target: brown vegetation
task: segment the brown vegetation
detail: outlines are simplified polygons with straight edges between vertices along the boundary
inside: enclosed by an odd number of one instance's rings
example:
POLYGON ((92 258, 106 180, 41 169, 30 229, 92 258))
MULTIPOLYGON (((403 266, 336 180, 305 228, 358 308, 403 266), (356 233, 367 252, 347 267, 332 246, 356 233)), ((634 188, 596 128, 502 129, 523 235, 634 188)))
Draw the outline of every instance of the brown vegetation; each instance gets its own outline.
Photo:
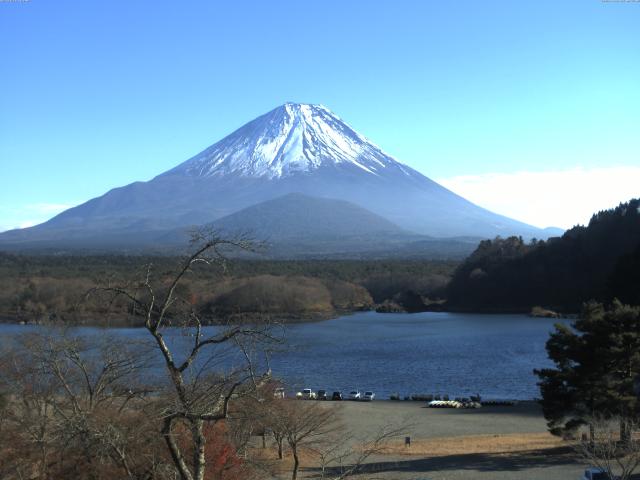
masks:
POLYGON ((44 279, 31 277, 13 303, 17 312, 57 319, 55 307, 77 319, 87 315, 137 319, 148 335, 145 340, 125 346, 107 335, 73 336, 62 330, 23 335, 13 339, 0 358, 0 430, 0 472, 3 478, 57 479, 70 478, 98 480, 111 478, 203 480, 260 478, 260 472, 271 468, 254 444, 255 435, 272 435, 278 447, 280 461, 290 453, 292 479, 296 479, 302 460, 312 455, 332 478, 343 478, 392 437, 392 432, 383 432, 354 454, 346 443, 334 410, 313 402, 275 400, 272 380, 264 362, 257 362, 279 341, 270 334, 269 322, 255 322, 250 325, 231 323, 216 329, 203 329, 202 308, 228 319, 245 308, 263 320, 284 311, 302 313, 328 312, 340 306, 366 304, 371 300, 363 288, 338 279, 327 286, 326 279, 265 275, 233 280, 198 274, 211 265, 224 266, 225 259, 219 254, 219 246, 250 247, 244 240, 227 240, 210 233, 195 238, 194 252, 171 270, 150 263, 125 275, 106 275, 97 279, 98 285, 81 295, 74 290, 84 284, 86 277, 57 283, 52 290, 44 279), (178 330, 189 347, 184 351, 164 336, 178 330), (323 467, 338 462, 338 470, 327 470, 323 467), (64 284, 70 291, 59 290, 64 284))
POLYGON ((80 480, 106 480, 114 478, 136 480, 198 479, 203 480, 246 480, 264 478, 268 475, 288 473, 295 480, 303 466, 319 470, 321 478, 342 479, 357 471, 371 455, 382 452, 403 427, 387 429, 360 440, 350 436, 341 421, 341 410, 330 403, 277 399, 273 392, 278 383, 270 381, 240 385, 212 372, 184 378, 184 391, 158 369, 157 352, 146 343, 126 345, 107 335, 76 337, 58 331, 45 334, 28 334, 18 337, 14 346, 0 356, 0 478, 12 479, 53 480, 72 478, 80 480), (235 394, 219 394, 229 387, 235 394))
POLYGON ((423 455, 431 457, 470 454, 490 454, 511 453, 521 451, 539 450, 556 448, 560 446, 565 446, 566 442, 559 438, 548 433, 538 433, 507 434, 495 435, 479 435, 413 440, 410 448, 399 442, 389 444, 382 453, 390 455, 423 455))
MULTIPOLYGON (((393 302, 397 311, 413 311, 427 308, 430 298, 439 298, 455 264, 444 262, 360 261, 268 261, 263 262, 237 261, 225 272, 195 267, 192 275, 181 284, 181 294, 201 310, 204 322, 215 323, 270 317, 286 321, 326 318, 345 312, 371 309, 385 302, 393 302)), ((82 295, 97 282, 123 284, 144 274, 139 269, 141 264, 153 264, 156 275, 165 277, 178 264, 178 259, 167 257, 150 258, 117 256, 93 257, 71 256, 56 257, 38 256, 28 257, 14 256, 0 253, 0 319, 28 323, 139 325, 139 320, 131 315, 130 304, 119 299, 110 305, 85 299, 82 295)))

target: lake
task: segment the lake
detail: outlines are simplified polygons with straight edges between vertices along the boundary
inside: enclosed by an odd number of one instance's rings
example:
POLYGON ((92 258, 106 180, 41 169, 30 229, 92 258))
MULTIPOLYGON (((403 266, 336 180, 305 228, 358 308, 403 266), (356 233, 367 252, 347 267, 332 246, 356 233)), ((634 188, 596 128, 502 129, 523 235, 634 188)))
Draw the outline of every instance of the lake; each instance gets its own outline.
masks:
MULTIPOLYGON (((484 398, 515 399, 530 399, 540 396, 532 369, 551 366, 545 351, 545 343, 557 320, 536 318, 520 315, 461 314, 454 313, 383 314, 372 312, 364 312, 320 322, 288 325, 284 331, 288 347, 285 351, 272 354, 271 365, 274 375, 286 379, 292 390, 305 388, 347 391, 352 389, 373 390, 379 398, 386 398, 395 391, 404 396, 412 393, 445 394, 452 396, 468 396, 478 393, 484 398)), ((115 328, 108 331, 135 341, 146 336, 144 329, 115 328)), ((8 336, 42 327, 1 324, 0 333, 8 336)), ((101 328, 80 327, 73 330, 89 334, 104 332, 101 328)))

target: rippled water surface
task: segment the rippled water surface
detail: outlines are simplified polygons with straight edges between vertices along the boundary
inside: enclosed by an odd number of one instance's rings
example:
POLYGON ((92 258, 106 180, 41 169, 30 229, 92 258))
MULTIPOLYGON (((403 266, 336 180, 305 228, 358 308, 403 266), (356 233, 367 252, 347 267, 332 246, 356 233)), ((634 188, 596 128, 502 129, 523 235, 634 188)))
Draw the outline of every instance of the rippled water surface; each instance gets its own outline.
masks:
MULTIPOLYGON (((448 394, 452 396, 467 396, 478 393, 487 398, 531 399, 539 395, 532 369, 550 366, 544 346, 555 321, 546 319, 536 319, 521 315, 490 315, 449 313, 381 314, 368 311, 327 321, 286 326, 284 334, 287 341, 286 351, 273 354, 271 365, 274 374, 287 380, 292 389, 307 387, 317 389, 348 391, 352 389, 372 390, 381 398, 387 398, 391 392, 398 392, 403 396, 412 393, 448 394)), ((111 329, 113 334, 133 339, 146 338, 144 329, 111 329)), ((32 328, 13 325, 0 325, 0 331, 9 335, 32 328)), ((103 331, 101 329, 82 328, 76 329, 90 334, 103 331)))
POLYGON ((464 396, 479 393, 484 397, 527 399, 539 396, 533 369, 550 365, 545 353, 545 343, 554 324, 554 320, 536 319, 521 315, 490 315, 445 313, 395 314, 362 313, 325 322, 291 326, 286 333, 292 350, 277 357, 272 364, 274 371, 281 372, 297 384, 330 390, 370 389, 385 397, 394 391, 404 395, 412 393, 428 393, 464 396))

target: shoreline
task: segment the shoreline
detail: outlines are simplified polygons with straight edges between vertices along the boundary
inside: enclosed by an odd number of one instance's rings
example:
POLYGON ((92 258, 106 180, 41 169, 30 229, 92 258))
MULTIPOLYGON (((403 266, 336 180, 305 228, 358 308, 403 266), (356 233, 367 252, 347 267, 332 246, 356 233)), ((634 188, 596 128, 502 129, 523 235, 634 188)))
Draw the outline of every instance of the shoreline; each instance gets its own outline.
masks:
MULTIPOLYGON (((366 312, 374 310, 350 310, 348 311, 337 311, 330 314, 321 312, 304 315, 245 314, 233 315, 226 319, 217 319, 203 316, 202 326, 216 326, 249 324, 267 321, 271 323, 289 324, 314 323, 330 320, 362 312, 366 312)), ((116 320, 112 319, 106 320, 83 319, 72 321, 65 320, 60 317, 53 319, 26 319, 10 315, 0 314, 0 324, 15 325, 27 325, 49 327, 102 327, 125 328, 144 328, 143 322, 132 319, 116 320)))
MULTIPOLYGON (((414 311, 393 311, 377 310, 378 304, 369 309, 337 310, 330 312, 312 312, 305 314, 276 314, 244 313, 232 315, 224 319, 208 317, 203 317, 203 326, 217 326, 233 324, 249 324, 267 321, 273 323, 289 325, 308 323, 317 323, 365 312, 373 312, 385 315, 390 314, 412 315, 422 313, 453 313, 487 315, 525 315, 529 317, 546 319, 553 318, 560 320, 578 318, 579 313, 556 313, 556 315, 537 315, 526 309, 482 309, 450 308, 442 306, 414 311)), ((134 328, 143 327, 143 323, 133 320, 97 320, 85 318, 73 321, 66 320, 62 317, 57 316, 53 319, 27 319, 5 313, 0 315, 0 324, 81 327, 95 327, 134 328)))

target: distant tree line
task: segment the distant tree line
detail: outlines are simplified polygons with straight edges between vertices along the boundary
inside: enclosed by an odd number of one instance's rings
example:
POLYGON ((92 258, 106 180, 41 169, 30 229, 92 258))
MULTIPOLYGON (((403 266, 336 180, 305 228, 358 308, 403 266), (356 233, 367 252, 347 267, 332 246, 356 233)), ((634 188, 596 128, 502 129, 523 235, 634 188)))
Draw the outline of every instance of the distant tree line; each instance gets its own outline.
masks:
MULTIPOLYGON (((457 263, 446 261, 370 260, 321 260, 261 261, 237 260, 228 265, 227 271, 199 268, 181 286, 182 292, 203 309, 208 321, 249 320, 263 314, 283 318, 291 321, 327 317, 348 311, 367 310, 385 302, 393 302, 400 309, 423 308, 422 299, 441 298, 446 284, 457 263)), ((83 299, 83 294, 97 281, 125 281, 138 275, 141 264, 153 264, 156 271, 162 273, 170 272, 179 262, 179 258, 127 256, 13 255, 0 253, 0 317, 7 321, 58 323, 104 323, 115 324, 137 321, 129 313, 130 304, 118 301, 106 312, 103 305, 83 299)))

